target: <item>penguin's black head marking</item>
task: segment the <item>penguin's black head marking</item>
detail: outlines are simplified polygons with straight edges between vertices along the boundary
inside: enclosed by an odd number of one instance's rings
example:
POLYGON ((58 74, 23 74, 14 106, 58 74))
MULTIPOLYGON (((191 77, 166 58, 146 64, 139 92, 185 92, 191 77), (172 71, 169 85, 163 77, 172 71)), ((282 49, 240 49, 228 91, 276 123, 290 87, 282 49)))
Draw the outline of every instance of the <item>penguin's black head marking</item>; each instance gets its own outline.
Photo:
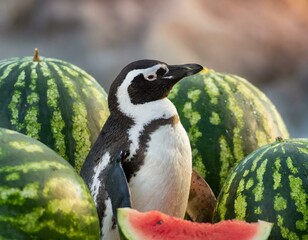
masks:
POLYGON ((109 107, 111 111, 114 109, 119 102, 119 98, 124 99, 122 95, 127 95, 127 99, 124 101, 129 101, 135 105, 142 104, 162 99, 168 96, 169 92, 176 83, 183 78, 189 75, 195 74, 203 69, 203 67, 197 64, 171 65, 155 60, 140 60, 131 63, 122 70, 110 87, 109 96, 109 107))

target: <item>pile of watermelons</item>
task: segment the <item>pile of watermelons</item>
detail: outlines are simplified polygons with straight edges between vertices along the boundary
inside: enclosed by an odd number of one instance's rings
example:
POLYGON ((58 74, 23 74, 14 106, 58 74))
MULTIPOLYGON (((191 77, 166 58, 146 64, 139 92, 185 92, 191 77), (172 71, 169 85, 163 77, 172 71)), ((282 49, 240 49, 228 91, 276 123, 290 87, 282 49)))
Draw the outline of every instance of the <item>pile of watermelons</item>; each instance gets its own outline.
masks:
MULTIPOLYGON (((99 239, 99 224, 93 200, 85 184, 78 174, 85 158, 108 116, 107 95, 103 88, 88 74, 76 66, 61 60, 40 57, 36 49, 34 57, 11 58, 0 61, 0 239, 99 239)), ((212 70, 205 70, 183 80, 174 87, 169 98, 176 106, 182 122, 189 136, 193 152, 193 166, 197 173, 207 181, 217 199, 216 208, 203 206, 207 201, 194 202, 195 214, 201 216, 204 209, 213 210, 210 215, 215 223, 227 219, 235 219, 253 222, 261 220, 273 223, 270 239, 308 239, 308 139, 289 139, 288 131, 275 107, 263 93, 247 81, 235 75, 219 73, 212 70)), ((123 220, 123 232, 135 227, 123 220)), ((129 215, 124 210, 122 215, 129 215)))

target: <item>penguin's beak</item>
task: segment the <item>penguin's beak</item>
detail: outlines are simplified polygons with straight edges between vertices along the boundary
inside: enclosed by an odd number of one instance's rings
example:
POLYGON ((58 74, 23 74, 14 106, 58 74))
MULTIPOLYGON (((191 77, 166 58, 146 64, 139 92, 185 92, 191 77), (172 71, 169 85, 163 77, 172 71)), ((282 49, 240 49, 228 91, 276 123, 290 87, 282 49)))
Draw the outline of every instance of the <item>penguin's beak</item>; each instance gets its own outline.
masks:
POLYGON ((174 81, 178 81, 185 77, 195 74, 201 71, 203 68, 201 65, 197 64, 184 64, 182 65, 170 65, 168 66, 169 70, 163 77, 163 79, 170 79, 174 81))

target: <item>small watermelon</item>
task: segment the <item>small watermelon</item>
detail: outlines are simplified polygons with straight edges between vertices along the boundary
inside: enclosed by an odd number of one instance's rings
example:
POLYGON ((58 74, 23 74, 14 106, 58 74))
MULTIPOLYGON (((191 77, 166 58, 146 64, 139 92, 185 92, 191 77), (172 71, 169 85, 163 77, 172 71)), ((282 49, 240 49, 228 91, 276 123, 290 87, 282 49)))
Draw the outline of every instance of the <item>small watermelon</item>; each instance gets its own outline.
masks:
POLYGON ((281 117, 272 103, 263 93, 246 80, 234 75, 221 73, 205 69, 199 73, 184 79, 175 86, 169 96, 170 100, 174 103, 177 108, 181 121, 189 136, 192 147, 193 157, 193 166, 211 187, 215 195, 217 196, 222 186, 230 171, 238 161, 242 160, 244 157, 261 146, 272 142, 278 137, 288 138, 289 134, 281 117))
POLYGON ((34 57, 13 58, 0 61, 0 127, 17 131, 39 140, 54 150, 65 159, 79 172, 88 153, 95 141, 99 133, 109 114, 107 103, 107 95, 103 88, 98 84, 94 78, 79 68, 65 61, 49 58, 40 57, 36 49, 34 57))
POLYGON ((290 240, 308 239, 308 139, 291 139, 289 140, 280 140, 268 145, 264 146, 250 154, 234 168, 226 181, 218 198, 218 202, 214 216, 214 221, 219 221, 227 219, 235 219, 245 220, 249 222, 259 219, 274 223, 270 239, 292 239, 290 240))
POLYGON ((260 221, 256 223, 248 223, 241 221, 223 221, 217 224, 203 223, 196 223, 189 221, 169 216, 158 211, 141 212, 128 208, 118 208, 118 220, 120 232, 122 239, 131 240, 169 240, 173 239, 180 240, 221 240, 234 239, 238 240, 251 239, 257 240, 258 239, 267 239, 270 233, 272 225, 271 223, 260 221))
POLYGON ((95 240, 99 239, 99 222, 95 205, 92 199, 89 191, 86 185, 70 164, 45 145, 38 141, 22 134, 9 130, 0 128, 0 239, 3 240, 51 239, 49 240, 62 239, 71 239, 78 240, 91 239, 95 240))

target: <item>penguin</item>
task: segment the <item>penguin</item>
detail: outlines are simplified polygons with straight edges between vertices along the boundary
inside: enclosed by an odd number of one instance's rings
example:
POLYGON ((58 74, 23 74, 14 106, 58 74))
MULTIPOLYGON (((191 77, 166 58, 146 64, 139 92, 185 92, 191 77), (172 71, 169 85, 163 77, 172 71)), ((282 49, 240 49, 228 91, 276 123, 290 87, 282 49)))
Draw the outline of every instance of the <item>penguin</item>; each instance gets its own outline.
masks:
POLYGON ((111 85, 108 96, 108 105, 110 114, 99 135, 84 162, 80 174, 88 186, 97 208, 101 230, 101 239, 119 239, 116 217, 116 209, 120 207, 131 207, 140 211, 158 210, 172 216, 183 218, 185 214, 189 195, 192 170, 192 160, 190 143, 187 134, 180 121, 176 108, 167 97, 173 86, 184 77, 195 74, 203 69, 202 65, 194 64, 170 65, 160 61, 146 59, 133 62, 124 67, 111 85))

